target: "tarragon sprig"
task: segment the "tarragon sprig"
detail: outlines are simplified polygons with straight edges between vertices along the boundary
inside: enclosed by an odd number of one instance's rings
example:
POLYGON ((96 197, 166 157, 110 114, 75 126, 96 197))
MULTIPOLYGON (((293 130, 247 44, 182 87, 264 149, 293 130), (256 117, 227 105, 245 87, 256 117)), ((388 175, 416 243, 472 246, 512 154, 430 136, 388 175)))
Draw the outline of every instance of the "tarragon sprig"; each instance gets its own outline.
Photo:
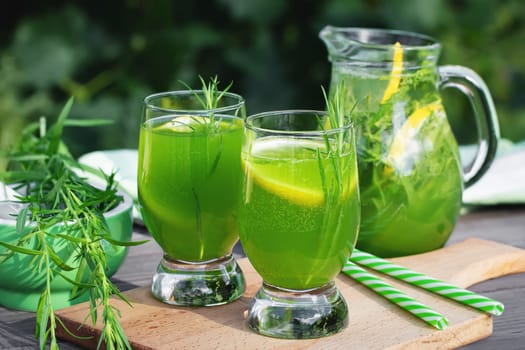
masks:
MULTIPOLYGON (((322 226, 322 232, 324 232, 332 234, 339 231, 342 224, 343 217, 340 213, 341 206, 345 203, 344 197, 345 187, 349 185, 344 180, 344 176, 354 176, 351 174, 344 174, 347 170, 348 161, 341 153, 349 151, 349 146, 345 145, 348 139, 348 134, 351 130, 339 130, 330 135, 329 130, 342 128, 349 125, 350 121, 349 116, 351 112, 346 110, 345 105, 345 100, 346 90, 343 82, 333 92, 329 97, 323 87, 322 89, 326 104, 326 115, 323 119, 318 117, 319 128, 324 131, 323 137, 325 150, 317 149, 318 168, 325 200, 324 212, 322 226), (329 169, 325 169, 326 163, 322 160, 329 159, 328 167, 331 167, 331 176, 329 176, 329 169)), ((324 240, 320 251, 324 251, 329 246, 329 240, 324 240)))
MULTIPOLYGON (((229 90, 233 84, 232 82, 222 90, 219 89, 219 81, 217 76, 212 77, 208 82, 201 76, 199 76, 201 84, 201 91, 192 90, 190 86, 184 82, 180 81, 189 91, 193 91, 195 97, 204 111, 210 111, 206 114, 207 118, 198 118, 191 116, 193 121, 205 126, 209 137, 219 136, 219 143, 215 150, 215 155, 206 175, 209 177, 213 175, 218 165, 222 155, 223 147, 223 141, 221 132, 221 121, 215 118, 215 111, 219 106, 220 101, 229 90), (202 91, 202 94, 198 93, 202 91)), ((194 200, 195 214, 195 220, 196 234, 201 243, 200 250, 200 258, 204 253, 204 241, 202 229, 202 222, 201 203, 199 194, 196 188, 192 186, 192 192, 194 200)), ((188 125, 193 131, 197 131, 189 125, 188 125)), ((206 147, 206 152, 210 151, 206 147)), ((191 114, 192 111, 187 112, 191 114)))
POLYGON ((132 349, 118 319, 119 312, 109 302, 111 294, 130 304, 126 298, 111 281, 106 273, 107 265, 104 241, 114 245, 123 246, 142 244, 144 242, 123 242, 112 239, 103 214, 123 200, 118 194, 113 174, 106 177, 106 187, 102 189, 94 187, 76 172, 81 167, 71 155, 62 140, 63 129, 67 126, 87 126, 107 124, 105 120, 67 120, 73 102, 71 98, 65 105, 56 122, 48 128, 45 117, 38 122, 28 125, 23 131, 20 139, 7 154, 9 169, 0 173, 0 180, 11 184, 22 194, 18 199, 24 208, 17 215, 16 228, 19 239, 16 244, 0 241, 9 252, 0 263, 17 253, 32 256, 31 263, 20 268, 33 269, 46 277, 36 312, 36 335, 41 349, 45 349, 48 340, 50 349, 58 349, 55 327, 59 324, 68 332, 72 334, 55 313, 51 298, 52 293, 51 284, 59 275, 71 283, 74 297, 87 293, 89 298, 91 320, 95 325, 101 308, 103 328, 98 347, 109 349, 132 349), (60 240, 72 248, 74 259, 61 256, 49 242, 60 240), (68 278, 64 273, 76 269, 75 279, 68 278))
MULTIPOLYGON (((214 110, 218 108, 221 100, 228 91, 229 91, 233 84, 233 81, 223 89, 219 89, 220 82, 217 75, 211 78, 210 78, 208 82, 201 76, 199 76, 201 84, 201 88, 202 94, 200 94, 195 91, 194 96, 205 111, 212 111, 208 116, 209 117, 206 124, 210 129, 210 131, 218 131, 220 127, 220 124, 216 122, 214 110)), ((180 81, 188 90, 193 91, 189 85, 182 81, 180 81)), ((201 120, 197 119, 195 120, 201 122, 201 120)))
MULTIPOLYGON (((322 86, 322 90, 326 105, 327 115, 325 123, 321 124, 323 130, 341 128, 350 123, 350 116, 352 113, 355 106, 350 110, 348 110, 346 105, 347 89, 344 81, 342 80, 333 93, 328 96, 324 88, 322 86)), ((341 192, 343 190, 342 186, 343 182, 341 164, 341 151, 345 149, 344 145, 346 132, 338 132, 333 135, 335 142, 335 147, 332 147, 333 143, 329 139, 328 135, 325 135, 325 142, 327 150, 330 155, 333 170, 336 177, 335 184, 337 188, 333 190, 341 192)))

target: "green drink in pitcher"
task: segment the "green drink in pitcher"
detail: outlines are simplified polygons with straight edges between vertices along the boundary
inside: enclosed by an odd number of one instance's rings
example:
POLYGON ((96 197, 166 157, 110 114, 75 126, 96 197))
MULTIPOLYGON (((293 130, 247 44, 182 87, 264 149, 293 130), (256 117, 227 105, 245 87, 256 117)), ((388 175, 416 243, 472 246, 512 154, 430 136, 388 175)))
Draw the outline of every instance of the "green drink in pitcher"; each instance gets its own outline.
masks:
MULTIPOLYGON (((410 140, 410 131, 418 122, 415 118, 406 122, 408 127, 399 129, 383 159, 379 160, 369 153, 375 148, 364 147, 361 154, 360 171, 362 202, 362 221, 358 248, 384 257, 414 254, 432 250, 442 246, 454 228, 461 206, 463 182, 457 145, 448 124, 444 123, 445 115, 441 107, 429 104, 416 109, 412 115, 423 114, 426 119, 419 129, 419 133, 424 133, 425 137, 419 140, 410 140)), ((386 115, 391 116, 390 112, 378 112, 377 117, 384 119, 386 115)))
POLYGON ((463 181, 457 143, 447 121, 440 97, 435 88, 434 73, 421 71, 417 77, 401 81, 398 90, 385 102, 383 93, 388 87, 388 75, 378 82, 383 82, 382 88, 367 83, 370 78, 355 74, 341 74, 340 78, 346 82, 351 94, 347 99, 349 111, 355 104, 353 115, 359 135, 358 156, 362 217, 358 245, 360 249, 382 256, 397 256, 428 251, 442 246, 452 231, 461 207, 463 181))
POLYGON ((244 101, 240 95, 212 90, 161 92, 146 97, 142 123, 140 130, 138 176, 138 194, 141 212, 145 225, 164 253, 152 281, 152 294, 158 299, 169 304, 195 306, 208 306, 225 304, 239 298, 244 291, 245 285, 243 274, 232 255, 232 249, 238 238, 237 212, 240 195, 241 169, 240 151, 244 128, 244 101))
POLYGON ((479 76, 468 68, 457 66, 436 66, 441 46, 433 38, 415 33, 378 29, 326 27, 321 31, 320 36, 327 46, 332 64, 331 95, 338 85, 344 83, 347 89, 344 99, 356 128, 362 216, 357 248, 385 257, 400 256, 426 252, 443 246, 452 232, 461 209, 463 188, 475 182, 488 168, 495 153, 498 131, 496 118, 490 93, 479 76), (456 139, 448 122, 439 91, 449 87, 456 88, 465 93, 473 106, 480 137, 478 152, 470 168, 463 171, 456 139))

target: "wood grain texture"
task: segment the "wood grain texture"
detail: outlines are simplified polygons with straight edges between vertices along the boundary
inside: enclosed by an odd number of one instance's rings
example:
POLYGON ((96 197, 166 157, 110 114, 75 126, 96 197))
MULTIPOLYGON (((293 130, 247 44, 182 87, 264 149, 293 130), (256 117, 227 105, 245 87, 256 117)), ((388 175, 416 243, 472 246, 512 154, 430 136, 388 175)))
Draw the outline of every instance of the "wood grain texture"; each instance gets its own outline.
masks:
MULTIPOLYGON (((492 332, 492 318, 476 310, 383 276, 398 288, 439 311, 449 318, 450 326, 442 332, 434 329, 344 275, 339 275, 336 282, 348 303, 350 319, 349 326, 343 332, 329 337, 311 340, 282 340, 257 335, 247 328, 244 317, 251 299, 262 281, 246 259, 241 259, 240 263, 247 279, 248 290, 240 300, 228 305, 209 308, 186 308, 170 306, 158 302, 151 296, 148 285, 125 292, 133 302, 133 309, 115 299, 115 304, 122 312, 121 323, 135 349, 221 349, 316 349, 320 348, 335 349, 420 349, 455 348, 488 337, 492 332)), ((525 250, 486 240, 468 239, 433 252, 391 260, 399 264, 463 287, 501 276, 525 271, 525 250)), ((59 314, 70 329, 77 329, 87 315, 87 303, 60 310, 59 314)), ((100 332, 100 324, 95 327, 82 326, 81 335, 94 335, 93 340, 80 342, 61 330, 59 336, 88 348, 96 348, 96 338, 100 332)))

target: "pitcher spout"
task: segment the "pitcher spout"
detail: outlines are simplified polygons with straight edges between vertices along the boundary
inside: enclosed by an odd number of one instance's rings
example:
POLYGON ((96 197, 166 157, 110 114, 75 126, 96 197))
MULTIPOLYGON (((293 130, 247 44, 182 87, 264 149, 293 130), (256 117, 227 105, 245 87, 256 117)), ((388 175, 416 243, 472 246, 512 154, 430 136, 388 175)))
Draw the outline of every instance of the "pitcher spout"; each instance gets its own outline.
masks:
POLYGON ((371 65, 384 64, 393 60, 396 43, 401 46, 403 49, 406 68, 416 68, 428 65, 436 65, 440 51, 440 46, 439 42, 430 36, 404 31, 369 28, 339 27, 327 25, 319 33, 319 37, 324 43, 327 49, 329 61, 333 63, 358 63, 366 66, 371 65))
POLYGON ((354 41, 349 35, 345 35, 344 31, 340 28, 328 25, 320 31, 319 36, 324 43, 327 49, 329 56, 329 60, 332 61, 336 58, 341 58, 348 57, 352 55, 352 49, 355 48, 354 41))

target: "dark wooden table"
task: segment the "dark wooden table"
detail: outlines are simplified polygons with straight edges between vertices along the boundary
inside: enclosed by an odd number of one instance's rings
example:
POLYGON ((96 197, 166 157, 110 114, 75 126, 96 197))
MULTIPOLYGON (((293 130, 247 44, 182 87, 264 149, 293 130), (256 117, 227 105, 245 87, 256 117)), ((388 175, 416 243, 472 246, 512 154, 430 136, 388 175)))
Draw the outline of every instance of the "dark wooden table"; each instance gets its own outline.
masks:
MULTIPOLYGON (((488 349, 525 349, 525 273, 498 278, 473 286, 470 289, 498 300, 504 303, 506 312, 502 315, 494 318, 494 332, 492 336, 462 348, 475 350, 488 349)), ((461 216, 448 244, 464 240, 469 237, 476 237, 495 241, 519 247, 525 248, 525 206, 501 206, 473 210, 461 216)), ((161 250, 152 239, 145 245, 131 248, 125 262, 113 279, 122 291, 141 286, 148 285, 161 255, 161 250)), ((0 307, 0 349, 35 349, 39 346, 34 338, 35 317, 33 313, 12 310, 0 307)), ((139 240, 146 239, 151 236, 142 228, 136 225, 133 240, 139 240)), ((63 342, 59 344, 61 349, 79 349, 74 345, 63 342)), ((235 255, 239 256, 243 254, 241 246, 237 245, 234 251, 235 255)))

